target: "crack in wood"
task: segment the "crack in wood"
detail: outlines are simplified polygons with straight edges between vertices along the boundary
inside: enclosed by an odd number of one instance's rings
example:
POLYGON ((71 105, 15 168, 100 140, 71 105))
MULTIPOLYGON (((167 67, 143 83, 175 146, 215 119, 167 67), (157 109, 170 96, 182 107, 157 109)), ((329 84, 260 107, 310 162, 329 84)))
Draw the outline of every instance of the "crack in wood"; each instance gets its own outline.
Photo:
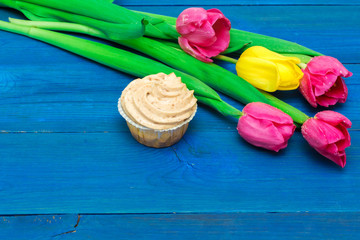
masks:
POLYGON ((76 232, 76 229, 79 224, 81 216, 79 213, 78 216, 76 224, 74 226, 74 230, 72 230, 65 232, 57 234, 51 237, 54 237, 52 238, 67 234, 74 233, 76 232))
POLYGON ((194 164, 192 163, 190 163, 186 161, 181 160, 181 159, 177 153, 176 149, 173 147, 172 148, 172 149, 176 157, 179 162, 185 164, 187 167, 194 168, 194 164))

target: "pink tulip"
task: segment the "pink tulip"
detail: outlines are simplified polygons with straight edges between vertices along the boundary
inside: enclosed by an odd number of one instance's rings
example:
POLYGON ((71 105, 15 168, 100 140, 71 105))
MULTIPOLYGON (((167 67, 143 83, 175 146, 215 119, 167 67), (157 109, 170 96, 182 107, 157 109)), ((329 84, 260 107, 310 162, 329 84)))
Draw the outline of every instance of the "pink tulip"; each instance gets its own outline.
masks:
POLYGON ((225 50, 226 50, 229 45, 230 39, 230 32, 231 24, 229 20, 224 16, 220 10, 214 9, 206 10, 202 8, 188 8, 181 13, 177 19, 176 24, 176 28, 181 36, 178 40, 180 47, 186 52, 199 60, 206 62, 212 62, 211 57, 216 56, 225 50))
POLYGON ((304 123, 301 129, 301 131, 304 137, 311 146, 322 155, 326 157, 342 167, 344 167, 346 163, 346 157, 345 148, 349 147, 351 143, 350 136, 346 128, 350 128, 352 124, 350 120, 341 114, 333 111, 323 111, 316 114, 314 118, 311 118, 304 123))
POLYGON ((246 105, 243 110, 243 116, 239 119, 237 127, 238 133, 248 142, 253 145, 278 152, 281 148, 282 149, 286 147, 288 141, 293 134, 296 127, 295 126, 291 117, 280 110, 264 103, 257 102, 253 102, 246 105))
POLYGON ((313 107, 317 107, 318 104, 325 107, 336 104, 338 102, 343 103, 347 100, 348 91, 344 81, 342 77, 349 77, 353 74, 347 70, 338 60, 332 57, 328 56, 319 56, 313 58, 307 65, 307 67, 303 70, 304 74, 303 78, 300 82, 300 90, 303 95, 307 100, 313 107))

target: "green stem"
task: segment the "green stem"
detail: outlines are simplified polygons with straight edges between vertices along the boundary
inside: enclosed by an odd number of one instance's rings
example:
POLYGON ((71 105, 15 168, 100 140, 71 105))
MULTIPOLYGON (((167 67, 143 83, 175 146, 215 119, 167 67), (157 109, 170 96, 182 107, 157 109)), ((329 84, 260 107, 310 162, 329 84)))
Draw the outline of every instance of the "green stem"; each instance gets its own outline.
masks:
POLYGON ((90 18, 91 22, 95 23, 101 21, 105 23, 98 25, 85 24, 87 25, 95 27, 106 33, 111 33, 107 35, 114 39, 125 39, 127 35, 122 35, 116 30, 119 28, 130 28, 134 30, 133 34, 137 34, 136 37, 142 36, 144 34, 148 36, 163 39, 172 40, 177 39, 179 35, 174 26, 165 22, 164 20, 146 15, 139 14, 115 4, 112 4, 111 1, 97 0, 89 0, 85 1, 81 0, 24 0, 0 0, 2 4, 16 9, 20 11, 28 18, 35 21, 64 21, 64 20, 83 24, 85 23, 78 20, 84 20, 84 18, 90 18), (72 14, 74 18, 69 20, 69 16, 71 17, 72 14))
POLYGON ((301 63, 308 64, 306 63, 310 62, 313 57, 307 55, 297 54, 281 53, 279 53, 285 56, 292 57, 296 57, 300 59, 301 61, 301 63))
POLYGON ((282 101, 270 94, 264 91, 260 90, 265 97, 267 98, 271 105, 281 110, 291 116, 294 122, 299 124, 302 125, 305 121, 309 119, 309 115, 308 117, 307 115, 296 108, 282 101))
POLYGON ((241 78, 229 71, 215 64, 202 62, 194 58, 181 50, 170 47, 160 43, 155 40, 143 37, 131 40, 115 41, 121 44, 146 54, 172 67, 185 72, 199 79, 214 89, 232 97, 245 104, 252 102, 267 102, 266 98, 255 88, 250 84, 241 78))
POLYGON ((197 99, 201 102, 215 109, 223 115, 226 116, 231 116, 237 119, 239 119, 243 114, 243 113, 227 103, 223 101, 213 101, 212 99, 206 98, 199 96, 197 96, 197 99))
POLYGON ((133 12, 125 8, 115 4, 110 3, 110 1, 98 0, 60 0, 19 0, 12 2, 27 2, 39 6, 45 7, 47 8, 75 14, 85 16, 104 21, 112 23, 134 23, 139 22, 143 19, 140 15, 133 12))
MULTIPOLYGON (((238 117, 241 111, 224 102, 215 91, 199 80, 189 75, 148 58, 117 48, 96 42, 64 34, 38 28, 14 24, 0 21, 0 29, 3 30, 27 36, 31 38, 39 40, 66 50, 95 61, 115 69, 138 77, 142 77, 161 72, 168 74, 174 72, 177 76, 181 77, 183 82, 187 85, 188 88, 194 90, 196 97, 200 98, 199 101, 212 107, 226 116, 238 117)), ((81 26, 79 29, 83 29, 81 26)))
MULTIPOLYGON (((114 42, 116 42, 142 52, 163 62, 175 68, 185 72, 199 79, 208 85, 244 103, 255 102, 267 102, 266 98, 255 88, 250 84, 241 78, 229 71, 217 65, 202 62, 194 58, 181 50, 165 45, 155 40, 148 38, 142 37, 137 39, 127 40, 119 40, 114 42)), ((90 30, 86 30, 82 27, 77 27, 71 24, 71 26, 67 26, 63 29, 60 25, 58 30, 63 30, 69 31, 72 26, 74 31, 75 32, 90 34, 97 37, 108 39, 103 33, 90 30)), ((38 22, 32 22, 34 27, 38 22)), ((42 24, 41 27, 46 27, 46 24, 42 24)), ((53 24, 49 22, 47 23, 49 26, 53 24)), ((65 22, 64 26, 68 24, 65 22)))
POLYGON ((231 63, 237 64, 235 63, 237 63, 237 59, 232 58, 224 55, 219 55, 213 58, 224 61, 231 63))
MULTIPOLYGON (((254 46, 262 46, 267 48, 275 52, 282 53, 300 54, 310 56, 310 57, 323 55, 320 53, 312 50, 296 43, 273 37, 263 35, 255 33, 244 31, 232 28, 230 31, 230 44, 228 48, 223 54, 235 53, 240 56, 242 52, 248 48, 254 46)), ((166 22, 171 25, 175 25, 176 21, 176 18, 167 16, 138 11, 136 12, 145 16, 149 16, 164 20, 166 22)))
MULTIPOLYGON (((128 23, 119 23, 109 22, 96 19, 91 16, 97 16, 96 14, 91 15, 91 10, 89 13, 91 17, 75 14, 68 12, 37 5, 21 1, 17 1, 17 6, 31 14, 31 16, 27 15, 28 17, 38 19, 45 19, 46 21, 49 19, 55 19, 61 22, 70 22, 77 23, 83 25, 90 26, 98 31, 102 31, 110 39, 116 40, 123 39, 130 39, 137 38, 143 36, 145 29, 145 22, 141 19, 135 22, 133 20, 128 23)), ((32 0, 28 2, 36 2, 38 1, 32 0)), ((55 5, 53 7, 59 7, 61 6, 55 5)), ((44 2, 48 4, 48 0, 44 2)), ((74 1, 75 4, 78 1, 74 1)), ((69 12, 71 9, 69 7, 69 12)), ((52 0, 49 2, 53 2, 52 0)), ((132 14, 136 14, 131 12, 132 14)))
MULTIPOLYGON (((256 101, 268 103, 267 102, 266 98, 250 84, 231 72, 217 65, 202 62, 196 59, 179 49, 171 47, 149 38, 142 37, 137 39, 125 40, 113 40, 113 41, 144 53, 161 61, 175 68, 192 75, 206 84, 246 104, 247 103, 256 101), (222 82, 218 80, 223 79, 222 82)), ((89 34, 93 36, 108 39, 108 37, 101 32, 94 30, 86 29, 82 26, 73 25, 69 26, 68 23, 63 23, 63 26, 56 24, 59 31, 73 31, 73 32, 89 34)), ((32 21, 30 24, 37 27, 45 27, 49 26, 51 29, 55 29, 51 22, 43 23, 39 26, 37 22, 32 21)), ((22 24, 23 22, 18 21, 17 24, 22 24)))
POLYGON ((157 41, 161 43, 170 47, 172 47, 176 49, 180 49, 181 51, 181 48, 177 42, 169 41, 161 39, 156 39, 157 41))
POLYGON ((302 69, 305 69, 307 65, 308 64, 302 63, 298 63, 300 64, 296 64, 302 69))
POLYGON ((68 23, 64 24, 64 22, 58 22, 36 21, 31 21, 19 19, 17 19, 9 17, 8 19, 10 23, 23 26, 34 27, 50 30, 57 30, 61 29, 61 31, 70 32, 86 33, 86 34, 94 36, 103 36, 105 39, 106 35, 103 32, 95 28, 91 28, 85 25, 74 23, 68 23))
MULTIPOLYGON (((154 40, 142 37, 134 40, 116 41, 116 42, 135 49, 161 60, 168 64, 173 65, 180 69, 184 69, 184 66, 187 66, 187 71, 191 74, 195 74, 196 77, 200 79, 204 79, 216 76, 214 79, 224 79, 224 83, 217 86, 226 85, 227 77, 229 73, 221 71, 222 68, 214 64, 208 64, 198 61, 180 50, 162 44, 154 40), (218 70, 220 70, 220 75, 218 71, 218 70)), ((266 92, 261 91, 261 93, 266 99, 266 101, 261 101, 272 105, 280 109, 291 116, 295 122, 302 124, 309 118, 306 114, 286 103, 280 100, 266 92)), ((94 33, 94 31, 89 31, 83 32, 85 27, 81 26, 71 25, 74 32, 85 33, 91 32, 94 33)), ((21 21, 16 20, 16 23, 21 24, 27 22, 26 24, 30 24, 33 26, 39 26, 38 22, 19 20, 21 21)), ((250 102, 254 102, 256 100, 251 100, 251 96, 246 100, 242 99, 242 103, 246 104, 250 102)), ((46 27, 46 25, 52 26, 51 22, 47 23, 42 23, 41 26, 46 27)), ((64 29, 69 30, 68 23, 63 23, 64 29)), ((97 37, 106 38, 100 31, 100 35, 92 35, 97 37)), ((14 18, 10 20, 14 23, 14 18)), ((63 30, 60 25, 59 30, 63 30)), ((232 72, 231 76, 236 76, 232 72)), ((240 89, 240 91, 245 91, 244 89, 240 89)), ((240 99, 236 95, 235 98, 240 99)), ((228 86, 231 88, 232 85, 228 86)), ((260 93, 257 89, 256 91, 260 93)))

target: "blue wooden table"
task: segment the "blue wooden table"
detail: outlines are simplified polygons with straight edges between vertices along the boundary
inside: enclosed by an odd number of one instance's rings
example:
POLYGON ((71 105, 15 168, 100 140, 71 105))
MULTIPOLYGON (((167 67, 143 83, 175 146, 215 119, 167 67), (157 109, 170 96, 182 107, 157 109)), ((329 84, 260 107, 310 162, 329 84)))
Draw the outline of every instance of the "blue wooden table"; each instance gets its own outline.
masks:
MULTIPOLYGON (((360 1, 319 0, 315 1, 300 0, 278 1, 210 1, 164 0, 151 2, 140 0, 114 1, 130 9, 175 16, 189 6, 201 6, 205 8, 219 8, 231 21, 233 27, 294 41, 327 55, 338 58, 355 75, 346 80, 349 90, 348 101, 330 108, 347 116, 354 123, 350 130, 352 145, 347 150, 347 166, 342 169, 314 151, 297 131, 285 150, 275 153, 253 147, 240 138, 236 130, 236 121, 224 117, 201 104, 186 134, 180 142, 170 148, 154 149, 140 145, 131 137, 125 122, 117 112, 117 101, 123 89, 134 77, 127 75, 38 41, 10 33, 0 31, 0 239, 270 239, 360 239, 360 103, 359 99, 360 51, 360 1)), ((275 95, 312 116, 323 108, 314 109, 307 104, 298 91, 276 93, 275 95)), ((0 8, 0 20, 6 20, 8 16, 24 18, 19 12, 0 8)), ((241 110, 242 105, 229 98, 221 97, 241 110)), ((221 64, 234 72, 234 64, 221 64)))

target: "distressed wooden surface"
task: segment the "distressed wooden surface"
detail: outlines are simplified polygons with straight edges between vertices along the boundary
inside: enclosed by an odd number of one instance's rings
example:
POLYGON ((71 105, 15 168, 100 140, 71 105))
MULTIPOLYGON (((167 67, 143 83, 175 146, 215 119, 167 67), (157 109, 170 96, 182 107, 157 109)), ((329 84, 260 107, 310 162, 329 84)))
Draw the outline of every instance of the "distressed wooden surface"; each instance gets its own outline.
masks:
POLYGON ((0 228, 3 230, 0 235, 4 239, 15 239, 19 240, 70 239, 153 239, 166 240, 170 239, 179 240, 187 239, 198 240, 205 239, 214 240, 243 239, 266 240, 274 236, 278 239, 294 240, 299 239, 317 240, 322 239, 356 239, 358 229, 360 225, 360 213, 226 213, 186 214, 170 213, 168 214, 141 214, 87 215, 69 215, 5 216, 0 218, 0 228))
POLYGON ((195 1, 171 0, 160 0, 149 2, 142 0, 115 0, 114 3, 125 6, 159 6, 163 5, 170 6, 185 6, 183 7, 192 6, 200 6, 198 7, 215 5, 218 6, 244 6, 275 5, 330 5, 334 6, 353 5, 359 5, 359 0, 348 0, 344 2, 337 0, 314 0, 316 1, 308 0, 289 0, 285 1, 277 0, 268 1, 264 0, 253 0, 255 1, 248 0, 244 0, 240 1, 236 0, 229 0, 225 1, 211 0, 203 1, 199 0, 195 1))
MULTIPOLYGON (((355 76, 346 80, 349 90, 348 102, 330 108, 349 117, 353 123, 351 130, 352 145, 347 151, 348 161, 345 168, 341 169, 315 152, 297 131, 290 141, 288 148, 277 154, 250 146, 237 135, 235 120, 225 118, 204 106, 200 107, 185 136, 178 144, 166 149, 155 149, 144 147, 132 139, 124 121, 117 112, 116 104, 123 88, 132 80, 131 76, 113 70, 43 43, 10 33, 0 32, 0 209, 0 239, 259 239, 359 239, 360 189, 360 103, 358 98, 360 66, 360 1, 278 1, 226 1, 165 1, 147 2, 138 0, 116 1, 132 9, 176 16, 184 9, 190 6, 218 7, 231 21, 233 27, 294 41, 339 59, 355 76)), ((312 109, 297 91, 275 93, 279 97, 311 116, 322 109, 312 109)), ((8 16, 23 17, 18 12, 0 8, 0 19, 5 20, 8 16)), ((242 105, 224 96, 228 102, 241 109, 242 105)), ((222 65, 233 71, 233 64, 222 65)))

